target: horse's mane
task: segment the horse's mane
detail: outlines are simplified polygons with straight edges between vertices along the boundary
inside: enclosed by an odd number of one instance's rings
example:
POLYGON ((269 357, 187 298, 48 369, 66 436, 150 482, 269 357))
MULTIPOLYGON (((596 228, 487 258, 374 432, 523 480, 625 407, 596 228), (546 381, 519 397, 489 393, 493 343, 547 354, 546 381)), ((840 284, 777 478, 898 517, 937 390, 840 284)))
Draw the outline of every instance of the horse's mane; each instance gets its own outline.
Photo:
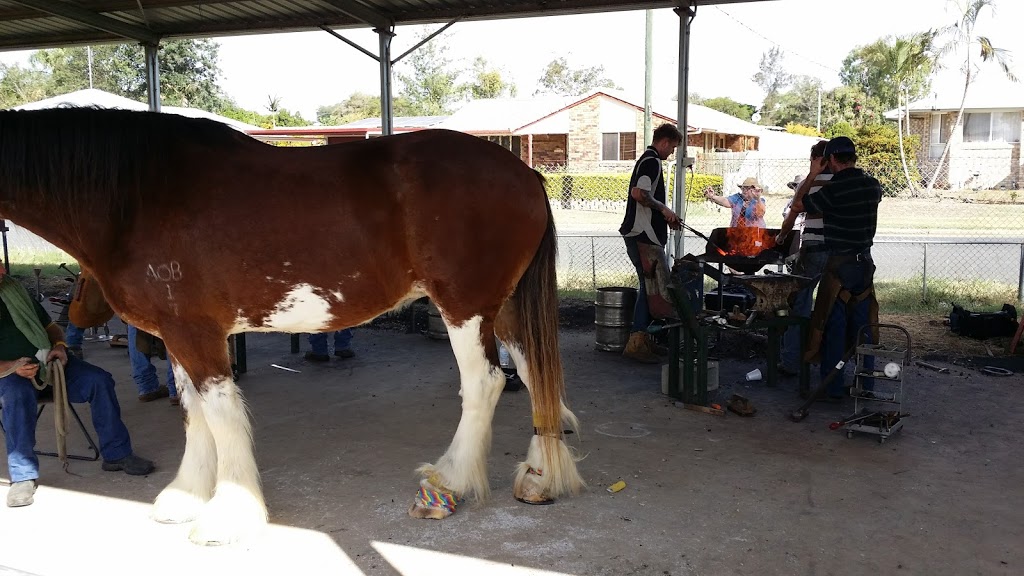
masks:
POLYGON ((230 127, 210 120, 189 118, 178 115, 92 108, 61 108, 30 111, 0 111, 0 200, 14 205, 37 206, 68 206, 70 210, 54 210, 55 224, 75 229, 75 214, 80 210, 88 210, 91 214, 106 215, 122 223, 138 203, 149 200, 157 201, 177 191, 165 185, 170 172, 185 170, 180 166, 159 171, 152 170, 155 165, 169 166, 186 146, 226 144, 238 140, 240 135, 230 127))

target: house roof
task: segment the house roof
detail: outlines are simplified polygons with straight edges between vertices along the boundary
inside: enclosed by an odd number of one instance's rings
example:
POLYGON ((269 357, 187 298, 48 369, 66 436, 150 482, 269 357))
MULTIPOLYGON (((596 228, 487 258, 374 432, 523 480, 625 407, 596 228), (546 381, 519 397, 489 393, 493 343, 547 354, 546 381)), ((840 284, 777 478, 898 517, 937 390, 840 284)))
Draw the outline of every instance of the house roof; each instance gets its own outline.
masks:
MULTIPOLYGON (((1005 109, 1014 110, 1024 109, 1024 83, 1011 81, 992 70, 982 72, 969 88, 964 105, 965 110, 1005 109)), ((963 77, 947 75, 935 82, 931 95, 911 103, 909 107, 911 113, 938 112, 954 112, 959 110, 963 96, 963 77)), ((885 114, 886 119, 895 120, 898 116, 898 110, 889 110, 885 114)))
MULTIPOLYGON (((402 129, 411 129, 435 127, 450 116, 436 115, 434 116, 405 116, 393 118, 393 128, 397 130, 402 129)), ((345 124, 342 127, 356 129, 380 129, 382 121, 378 118, 367 118, 345 124)))
POLYGON ((576 101, 578 97, 558 96, 541 96, 532 98, 503 98, 471 100, 446 119, 437 127, 473 133, 502 134, 513 134, 519 129, 557 112, 576 101))
MULTIPOLYGON (((597 89, 580 96, 545 95, 531 98, 504 98, 471 100, 449 117, 431 117, 395 118, 395 131, 430 127, 450 129, 468 133, 496 135, 501 134, 513 135, 525 132, 530 126, 593 98, 602 97, 612 99, 643 111, 643 100, 622 92, 604 89, 597 89), (415 122, 420 118, 425 120, 421 123, 415 122)), ((765 128, 707 107, 690 103, 688 107, 688 133, 710 132, 759 137, 764 134, 765 128)), ((336 127, 349 133, 374 132, 380 129, 380 118, 368 118, 336 127)), ((667 121, 675 121, 677 110, 677 102, 652 103, 652 113, 657 117, 667 121)))
POLYGON ((687 119, 688 123, 699 128, 702 132, 712 132, 761 137, 766 131, 765 127, 754 124, 705 106, 694 104, 688 104, 688 112, 687 119))
MULTIPOLYGON (((146 111, 150 108, 147 104, 97 89, 84 89, 77 91, 14 107, 11 109, 18 110, 35 110, 52 108, 87 107, 110 108, 127 110, 146 111)), ((161 106, 161 112, 196 118, 205 118, 226 124, 240 131, 246 132, 259 129, 259 127, 199 109, 185 107, 161 106)))

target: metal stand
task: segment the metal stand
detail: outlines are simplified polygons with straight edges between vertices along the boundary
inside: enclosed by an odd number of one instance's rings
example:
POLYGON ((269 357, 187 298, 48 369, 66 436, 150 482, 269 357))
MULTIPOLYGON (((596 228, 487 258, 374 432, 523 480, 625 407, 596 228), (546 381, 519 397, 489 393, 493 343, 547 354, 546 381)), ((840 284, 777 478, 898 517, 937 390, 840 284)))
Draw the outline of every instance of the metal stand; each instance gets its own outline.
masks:
MULTIPOLYGON (((775 386, 777 382, 778 362, 781 346, 782 335, 790 326, 798 326, 802 343, 806 342, 809 323, 804 317, 778 316, 757 320, 744 327, 724 326, 717 323, 703 324, 699 322, 689 299, 680 286, 670 282, 667 289, 680 321, 662 326, 659 330, 669 330, 669 342, 668 395, 678 398, 686 404, 708 405, 707 374, 709 335, 731 330, 766 329, 768 333, 768 349, 766 385, 775 386), (682 363, 682 376, 680 380, 680 359, 682 363)), ((807 363, 800 363, 799 384, 801 391, 809 389, 810 372, 807 363)))
POLYGON ((903 427, 904 418, 908 415, 902 411, 903 395, 903 385, 907 366, 910 362, 911 339, 909 333, 903 327, 889 324, 869 324, 859 329, 856 351, 857 358, 853 384, 850 394, 854 400, 854 413, 844 420, 847 437, 851 439, 855 432, 877 435, 880 444, 903 427), (883 371, 866 366, 866 362, 869 358, 884 361, 883 371), (877 327, 879 334, 879 343, 871 343, 870 334, 877 327), (867 390, 864 386, 868 380, 873 381, 873 389, 867 390), (882 335, 886 333, 897 335, 887 341, 882 335), (884 370, 884 366, 889 366, 889 374, 884 370))
MULTIPOLYGON (((69 404, 70 412, 78 424, 92 452, 92 456, 74 455, 69 453, 68 458, 70 459, 86 461, 94 461, 98 460, 100 456, 100 452, 94 440, 75 409, 73 404, 69 404)), ((38 404, 37 419, 37 425, 40 416, 49 402, 41 402, 38 404)), ((47 452, 36 450, 33 452, 38 455, 45 456, 58 457, 58 454, 54 452, 47 452)), ((0 422, 0 432, 6 433, 1 420, 0 422)))

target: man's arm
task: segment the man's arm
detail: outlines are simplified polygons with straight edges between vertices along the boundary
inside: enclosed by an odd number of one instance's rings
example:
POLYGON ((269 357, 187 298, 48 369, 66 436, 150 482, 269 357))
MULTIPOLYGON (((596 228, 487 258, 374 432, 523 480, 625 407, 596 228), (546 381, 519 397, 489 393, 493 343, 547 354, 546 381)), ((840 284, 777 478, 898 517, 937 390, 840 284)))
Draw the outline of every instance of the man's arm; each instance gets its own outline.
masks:
POLYGON ((630 190, 631 195, 637 203, 650 209, 661 213, 670 227, 676 229, 680 229, 680 218, 668 207, 663 203, 655 199, 651 191, 640 187, 635 187, 630 190))
POLYGON ((790 205, 790 209, 782 225, 779 233, 776 238, 776 243, 781 244, 788 236, 792 230, 799 215, 805 211, 802 200, 814 183, 814 179, 809 176, 802 181, 795 191, 793 199, 790 205))
POLYGON ((67 362, 67 357, 66 352, 67 346, 64 340, 64 334, 62 329, 58 324, 51 322, 46 328, 46 332, 51 345, 51 350, 47 358, 47 362, 51 361, 56 358, 60 360, 64 366, 67 362))

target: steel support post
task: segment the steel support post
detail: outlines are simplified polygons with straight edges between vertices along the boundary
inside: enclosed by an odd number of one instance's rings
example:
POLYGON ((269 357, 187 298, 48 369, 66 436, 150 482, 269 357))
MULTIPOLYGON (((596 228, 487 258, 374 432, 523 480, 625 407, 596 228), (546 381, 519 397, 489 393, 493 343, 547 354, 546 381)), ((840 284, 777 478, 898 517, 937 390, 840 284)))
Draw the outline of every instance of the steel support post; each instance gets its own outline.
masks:
MULTIPOLYGON (((684 161, 687 154, 688 132, 687 106, 688 100, 689 48, 691 25, 696 13, 692 0, 681 0, 676 12, 680 19, 679 58, 678 87, 678 126, 683 135, 683 141, 676 151, 675 175, 675 186, 673 194, 672 208, 680 217, 684 224, 686 220, 686 195, 685 168, 684 161)), ((685 253, 684 236, 685 232, 680 230, 673 233, 674 241, 670 247, 670 254, 674 257, 680 257, 685 253)))
POLYGON ((144 44, 145 54, 145 68, 147 84, 147 91, 149 110, 155 112, 160 112, 161 108, 160 101, 160 86, 159 63, 158 54, 159 44, 144 44))
POLYGON ((381 97, 381 135, 393 135, 392 73, 391 42, 395 35, 392 27, 388 29, 378 28, 373 29, 378 34, 379 44, 379 54, 381 97))

